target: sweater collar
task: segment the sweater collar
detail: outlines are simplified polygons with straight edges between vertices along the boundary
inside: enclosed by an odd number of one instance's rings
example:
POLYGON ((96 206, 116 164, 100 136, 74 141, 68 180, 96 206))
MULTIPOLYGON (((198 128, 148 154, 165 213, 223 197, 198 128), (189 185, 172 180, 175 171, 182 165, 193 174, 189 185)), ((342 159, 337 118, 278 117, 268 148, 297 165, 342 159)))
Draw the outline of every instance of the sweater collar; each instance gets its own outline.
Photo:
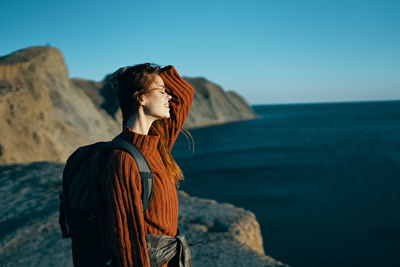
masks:
POLYGON ((131 128, 127 126, 123 126, 123 130, 121 134, 121 137, 125 140, 133 144, 144 154, 149 154, 155 151, 157 151, 157 147, 159 142, 160 136, 153 126, 151 126, 151 127, 148 134, 146 135, 134 132, 131 128))

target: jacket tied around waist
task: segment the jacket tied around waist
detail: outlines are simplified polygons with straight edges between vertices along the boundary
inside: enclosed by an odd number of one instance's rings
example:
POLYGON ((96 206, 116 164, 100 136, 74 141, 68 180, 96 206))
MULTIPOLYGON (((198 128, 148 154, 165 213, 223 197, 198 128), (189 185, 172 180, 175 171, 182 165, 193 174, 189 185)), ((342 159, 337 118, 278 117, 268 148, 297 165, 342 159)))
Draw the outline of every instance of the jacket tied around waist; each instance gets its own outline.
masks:
POLYGON ((188 242, 184 234, 178 230, 177 236, 173 237, 165 235, 153 234, 146 234, 145 238, 149 256, 151 267, 160 267, 171 260, 176 254, 178 258, 179 267, 192 267, 191 258, 189 246, 188 242))

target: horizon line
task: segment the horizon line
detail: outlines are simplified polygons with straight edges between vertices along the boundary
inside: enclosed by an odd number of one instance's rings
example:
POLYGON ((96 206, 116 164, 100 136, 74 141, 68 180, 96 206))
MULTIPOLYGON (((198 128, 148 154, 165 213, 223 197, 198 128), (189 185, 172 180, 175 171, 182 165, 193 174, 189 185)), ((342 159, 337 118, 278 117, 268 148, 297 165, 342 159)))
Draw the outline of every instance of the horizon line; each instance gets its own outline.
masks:
POLYGON ((248 104, 251 106, 263 106, 268 105, 270 106, 275 105, 273 106, 280 105, 303 105, 322 104, 342 104, 359 103, 378 102, 399 102, 400 100, 400 99, 384 99, 380 100, 349 100, 341 101, 343 100, 333 101, 313 102, 296 102, 278 103, 274 103, 254 104, 248 104))

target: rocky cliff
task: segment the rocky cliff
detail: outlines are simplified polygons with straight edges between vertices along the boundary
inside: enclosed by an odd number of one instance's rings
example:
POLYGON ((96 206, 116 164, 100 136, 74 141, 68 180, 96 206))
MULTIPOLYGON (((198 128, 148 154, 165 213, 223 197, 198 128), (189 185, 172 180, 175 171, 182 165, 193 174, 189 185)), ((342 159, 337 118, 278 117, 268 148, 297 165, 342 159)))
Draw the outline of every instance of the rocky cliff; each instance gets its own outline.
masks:
MULTIPOLYGON (((72 266, 71 249, 71 240, 61 238, 58 222, 58 194, 61 189, 61 176, 63 163, 37 162, 36 163, 4 165, 0 165, 0 193, 2 197, 0 204, 0 266, 72 266)), ((264 254, 259 224, 254 215, 250 212, 229 204, 222 204, 212 200, 208 200, 191 197, 183 192, 179 192, 180 214, 179 220, 181 228, 190 242, 202 241, 191 248, 193 266, 288 266, 264 254)))
POLYGON ((194 78, 182 77, 195 88, 195 94, 191 109, 194 112, 189 113, 185 126, 193 128, 207 126, 211 125, 243 120, 253 119, 258 117, 247 103, 244 98, 233 91, 225 92, 222 87, 203 78, 194 78))
MULTIPOLYGON (((79 146, 97 141, 109 139, 121 130, 121 116, 118 110, 117 93, 109 87, 108 74, 102 82, 90 81, 83 79, 69 79, 68 71, 61 53, 58 49, 47 47, 30 47, 0 58, 0 164, 20 162, 29 162, 45 160, 64 162, 69 154, 79 146)), ((193 105, 184 127, 189 128, 199 127, 253 118, 257 117, 244 99, 233 92, 225 93, 221 87, 201 78, 185 78, 195 87, 195 94, 193 105)))
POLYGON ((104 111, 97 108, 82 90, 78 90, 69 79, 67 70, 61 52, 57 49, 46 47, 31 47, 0 58, 0 163, 15 162, 28 162, 44 160, 59 161, 64 161, 73 150, 86 143, 110 138, 119 131, 120 125, 104 111))

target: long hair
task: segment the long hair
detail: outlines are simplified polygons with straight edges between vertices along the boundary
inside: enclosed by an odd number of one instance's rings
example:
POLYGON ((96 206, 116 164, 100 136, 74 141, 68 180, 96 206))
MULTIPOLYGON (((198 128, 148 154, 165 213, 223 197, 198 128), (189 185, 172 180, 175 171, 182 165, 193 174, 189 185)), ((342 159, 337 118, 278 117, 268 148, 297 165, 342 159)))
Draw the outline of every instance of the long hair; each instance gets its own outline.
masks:
MULTIPOLYGON (((139 110, 139 103, 138 99, 141 99, 143 94, 147 93, 151 83, 153 82, 155 74, 160 74, 160 66, 152 63, 145 63, 121 68, 114 73, 111 81, 114 88, 118 90, 118 97, 123 119, 122 125, 125 126, 130 116, 139 110)), ((163 129, 162 120, 158 120, 152 124, 160 135, 160 140, 157 147, 165 166, 171 178, 175 185, 179 185, 179 181, 183 179, 183 173, 182 171, 175 161, 168 147, 168 141, 163 129)))

